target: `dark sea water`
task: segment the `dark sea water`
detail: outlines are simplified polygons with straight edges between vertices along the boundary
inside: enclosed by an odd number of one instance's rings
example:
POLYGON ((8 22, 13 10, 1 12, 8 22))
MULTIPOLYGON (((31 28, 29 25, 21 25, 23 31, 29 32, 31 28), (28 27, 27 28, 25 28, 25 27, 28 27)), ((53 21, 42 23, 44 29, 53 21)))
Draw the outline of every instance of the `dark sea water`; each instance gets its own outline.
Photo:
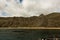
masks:
POLYGON ((38 40, 40 38, 47 38, 48 36, 51 37, 55 37, 55 36, 58 37, 55 35, 60 35, 60 30, 28 30, 16 29, 0 29, 0 40, 38 40), (52 35, 54 36, 50 36, 51 35, 52 35))

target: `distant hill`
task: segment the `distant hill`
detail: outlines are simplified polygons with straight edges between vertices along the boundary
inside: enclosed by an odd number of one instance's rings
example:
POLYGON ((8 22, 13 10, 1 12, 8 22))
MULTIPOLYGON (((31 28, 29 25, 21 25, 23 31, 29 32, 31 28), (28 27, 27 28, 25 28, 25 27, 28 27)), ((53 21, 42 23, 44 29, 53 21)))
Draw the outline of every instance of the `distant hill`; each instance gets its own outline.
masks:
POLYGON ((48 24, 47 26, 50 27, 48 26, 53 27, 60 27, 60 13, 55 13, 57 12, 53 13, 52 13, 48 15, 47 14, 48 24))
POLYGON ((37 17, 38 16, 28 17, 9 17, 3 18, 5 17, 0 17, 0 27, 59 27, 60 25, 60 13, 54 12, 56 13, 52 13, 48 15, 45 15, 41 14, 41 15, 37 17))
POLYGON ((52 18, 60 16, 60 13, 55 12, 53 13, 52 13, 48 15, 47 16, 47 17, 52 18))

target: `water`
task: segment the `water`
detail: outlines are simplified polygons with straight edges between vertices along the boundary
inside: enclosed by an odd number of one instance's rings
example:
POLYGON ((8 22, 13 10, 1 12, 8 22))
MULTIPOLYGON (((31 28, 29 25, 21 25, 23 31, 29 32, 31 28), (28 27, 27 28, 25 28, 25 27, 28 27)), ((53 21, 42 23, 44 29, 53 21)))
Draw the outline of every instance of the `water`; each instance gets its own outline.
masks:
POLYGON ((48 37, 45 35, 54 35, 52 34, 60 35, 60 30, 27 30, 15 29, 0 29, 0 40, 38 40, 39 38, 48 37))
MULTIPOLYGON (((11 29, 12 30, 8 29, 0 29, 0 40, 26 40, 30 39, 31 40, 30 38, 32 37, 27 37, 31 34, 30 31, 25 30, 21 30, 11 29)), ((31 32, 32 32, 32 31, 31 30, 31 32)))

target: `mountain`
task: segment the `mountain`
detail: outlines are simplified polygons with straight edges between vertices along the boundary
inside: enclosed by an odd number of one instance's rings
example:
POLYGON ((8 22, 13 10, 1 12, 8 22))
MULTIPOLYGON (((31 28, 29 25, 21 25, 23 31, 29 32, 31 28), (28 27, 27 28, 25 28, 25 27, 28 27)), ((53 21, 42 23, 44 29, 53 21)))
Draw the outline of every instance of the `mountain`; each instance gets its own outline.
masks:
POLYGON ((48 21, 44 19, 46 19, 44 15, 39 16, 37 17, 38 16, 28 17, 24 18, 26 17, 11 17, 3 18, 5 17, 0 17, 0 27, 35 27, 46 26, 46 21, 48 21))
POLYGON ((42 15, 39 16, 27 17, 0 17, 0 27, 59 27, 60 25, 60 13, 54 12, 56 13, 51 13, 47 15, 40 14, 42 15))
POLYGON ((54 12, 56 13, 52 13, 48 15, 47 14, 48 21, 48 25, 46 26, 50 27, 48 26, 53 27, 60 27, 60 13, 54 12))

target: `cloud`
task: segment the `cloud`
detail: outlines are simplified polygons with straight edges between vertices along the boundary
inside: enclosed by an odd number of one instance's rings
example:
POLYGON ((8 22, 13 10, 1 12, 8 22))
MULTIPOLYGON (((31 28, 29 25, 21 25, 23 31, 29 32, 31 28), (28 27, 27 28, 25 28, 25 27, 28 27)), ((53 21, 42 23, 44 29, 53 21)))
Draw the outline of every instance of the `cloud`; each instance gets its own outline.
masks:
POLYGON ((3 17, 11 17, 16 16, 20 17, 20 16, 25 17, 36 16, 40 16, 38 15, 42 14, 46 15, 52 12, 60 12, 60 0, 23 0, 20 4, 20 0, 0 0, 0 16, 3 17))

